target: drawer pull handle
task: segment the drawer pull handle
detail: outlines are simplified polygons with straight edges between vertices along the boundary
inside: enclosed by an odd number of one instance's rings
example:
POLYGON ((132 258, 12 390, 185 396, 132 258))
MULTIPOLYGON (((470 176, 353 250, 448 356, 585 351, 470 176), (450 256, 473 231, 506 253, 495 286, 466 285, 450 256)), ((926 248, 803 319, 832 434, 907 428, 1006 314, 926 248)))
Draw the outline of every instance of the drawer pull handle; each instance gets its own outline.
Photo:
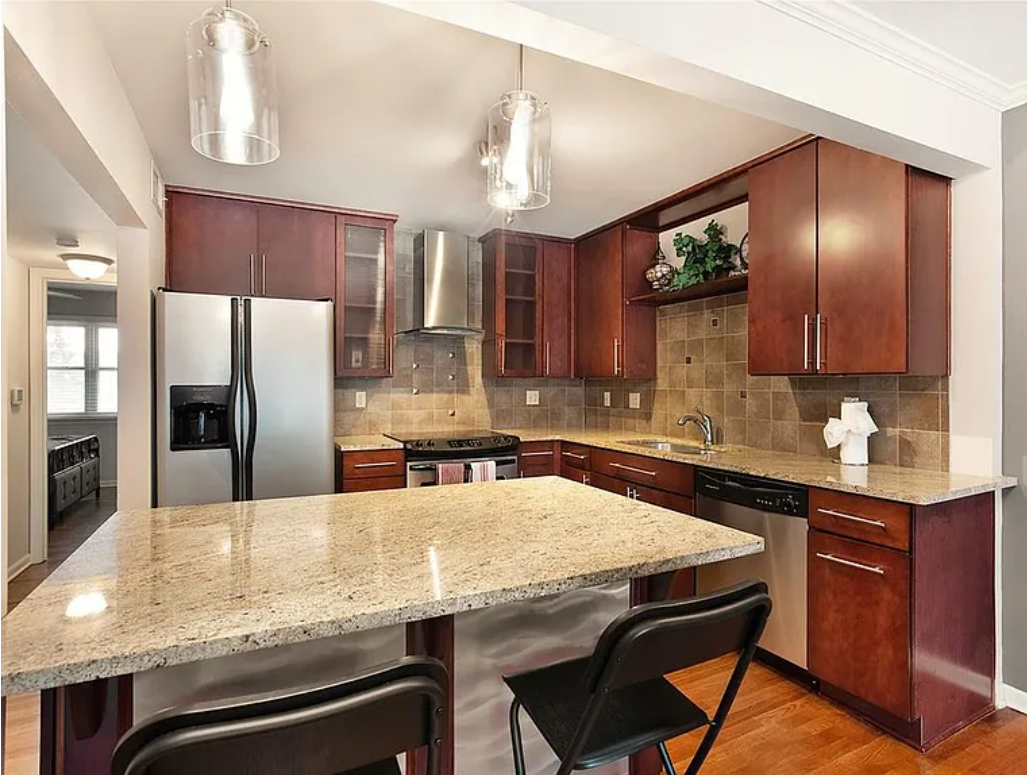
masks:
POLYGON ((357 463, 353 465, 355 469, 375 468, 396 466, 396 461, 389 461, 387 462, 379 462, 357 463))
POLYGON ((884 569, 880 566, 872 566, 846 559, 830 554, 824 554, 817 551, 816 557, 846 566, 880 575, 884 575, 884 569))
POLYGON ((610 467, 611 467, 653 477, 657 477, 657 472, 642 469, 614 462, 609 462, 610 467))
POLYGON ((565 451, 561 455, 569 457, 579 460, 585 460, 587 456, 565 451))
POLYGON ((817 508, 817 511, 822 514, 842 519, 886 529, 887 527, 886 523, 882 521, 869 519, 848 514, 828 509, 817 508))
POLYGON ((524 452, 520 453, 522 457, 553 456, 553 451, 536 451, 534 452, 524 452))

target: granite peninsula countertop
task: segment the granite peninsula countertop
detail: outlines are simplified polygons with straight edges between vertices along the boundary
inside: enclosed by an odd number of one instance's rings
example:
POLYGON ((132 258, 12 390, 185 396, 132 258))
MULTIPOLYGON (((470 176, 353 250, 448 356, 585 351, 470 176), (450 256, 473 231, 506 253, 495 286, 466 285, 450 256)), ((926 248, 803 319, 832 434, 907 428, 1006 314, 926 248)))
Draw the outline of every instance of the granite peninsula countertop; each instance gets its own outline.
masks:
POLYGON ((395 440, 382 435, 365 434, 367 435, 334 436, 334 443, 337 450, 344 452, 353 452, 387 450, 403 450, 403 444, 395 440))
MULTIPOLYGON (((848 492, 917 505, 929 505, 1016 486, 1016 478, 1002 476, 990 477, 875 464, 864 467, 846 466, 823 458, 738 446, 717 446, 713 455, 683 454, 637 447, 623 442, 633 440, 658 440, 681 444, 683 439, 625 431, 566 429, 559 430, 503 429, 503 432, 518 436, 523 441, 565 441, 639 455, 687 463, 700 467, 745 474, 826 489, 848 492)), ((383 436, 336 437, 337 447, 343 439, 347 446, 340 449, 351 451, 391 448, 378 445, 384 442, 398 444, 383 436)))
POLYGON ((733 558, 762 551, 763 539, 553 476, 538 479, 118 512, 4 619, 2 631, 2 695, 14 694, 423 619, 733 558))

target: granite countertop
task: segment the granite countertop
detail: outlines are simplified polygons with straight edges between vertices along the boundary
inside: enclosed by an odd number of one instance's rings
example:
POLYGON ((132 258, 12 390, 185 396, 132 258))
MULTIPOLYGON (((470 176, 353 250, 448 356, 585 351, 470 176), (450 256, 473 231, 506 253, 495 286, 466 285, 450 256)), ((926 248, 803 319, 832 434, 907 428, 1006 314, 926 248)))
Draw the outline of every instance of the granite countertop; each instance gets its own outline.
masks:
POLYGON ((334 436, 334 442, 336 449, 343 452, 352 452, 386 450, 400 450, 404 448, 402 443, 382 435, 362 435, 334 436))
POLYGON ((14 694, 428 618, 718 561, 762 551, 761 538, 555 477, 537 479, 119 512, 110 518, 75 553, 5 618, 2 630, 2 694, 14 694))
POLYGON ((507 433, 518 436, 522 441, 560 440, 634 454, 688 463, 699 467, 745 474, 826 489, 848 492, 918 505, 930 505, 1015 486, 1017 479, 1003 476, 988 477, 875 464, 867 466, 845 466, 823 458, 737 446, 716 446, 712 455, 685 454, 644 448, 622 443, 631 440, 654 440, 688 444, 681 439, 626 431, 591 430, 557 430, 505 429, 507 433))

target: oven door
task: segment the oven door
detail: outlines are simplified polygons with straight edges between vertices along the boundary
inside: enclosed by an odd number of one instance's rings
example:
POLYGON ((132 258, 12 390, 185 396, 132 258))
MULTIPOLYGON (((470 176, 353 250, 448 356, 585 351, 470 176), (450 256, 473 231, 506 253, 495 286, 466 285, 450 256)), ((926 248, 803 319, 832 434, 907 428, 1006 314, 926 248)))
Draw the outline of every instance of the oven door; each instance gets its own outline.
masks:
POLYGON ((436 486, 437 482, 436 467, 439 462, 459 462, 465 464, 465 471, 464 482, 470 481, 470 463, 490 460, 494 460, 496 464, 496 480, 518 479, 518 460, 516 455, 508 457, 494 458, 478 458, 459 460, 436 461, 432 460, 416 460, 408 462, 406 468, 406 487, 436 486))

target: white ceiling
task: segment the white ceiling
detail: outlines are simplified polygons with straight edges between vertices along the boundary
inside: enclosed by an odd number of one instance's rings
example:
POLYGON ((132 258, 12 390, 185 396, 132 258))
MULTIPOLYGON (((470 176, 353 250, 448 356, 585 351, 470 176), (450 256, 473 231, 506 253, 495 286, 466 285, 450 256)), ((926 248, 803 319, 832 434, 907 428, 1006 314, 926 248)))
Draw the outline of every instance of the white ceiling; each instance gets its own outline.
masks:
POLYGON ((17 113, 6 106, 7 222, 8 253, 17 259, 32 266, 63 266, 57 254, 70 251, 55 246, 55 238, 62 235, 79 238, 79 250, 115 258, 116 234, 114 225, 102 210, 52 154, 34 135, 17 113))
MULTIPOLYGON (((483 137, 486 112, 502 92, 515 86, 516 50, 513 44, 394 8, 367 2, 243 2, 236 6, 253 16, 272 39, 278 67, 282 156, 265 167, 239 168, 202 159, 189 146, 184 34, 187 27, 211 2, 97 2, 88 4, 167 183, 395 212, 407 228, 435 227, 477 234, 500 224, 500 218, 484 203, 484 176, 473 147, 483 137)), ((531 50, 526 57, 525 87, 540 93, 550 104, 553 120, 553 203, 543 210, 518 216, 515 228, 572 237, 784 143, 801 134, 795 130, 601 70, 531 50)))
POLYGON ((1027 3, 1023 0, 1008 0, 1001 2, 986 0, 960 0, 924 2, 915 0, 901 2, 881 0, 864 1, 853 3, 861 10, 962 62, 1012 89, 1027 87, 1027 3))

